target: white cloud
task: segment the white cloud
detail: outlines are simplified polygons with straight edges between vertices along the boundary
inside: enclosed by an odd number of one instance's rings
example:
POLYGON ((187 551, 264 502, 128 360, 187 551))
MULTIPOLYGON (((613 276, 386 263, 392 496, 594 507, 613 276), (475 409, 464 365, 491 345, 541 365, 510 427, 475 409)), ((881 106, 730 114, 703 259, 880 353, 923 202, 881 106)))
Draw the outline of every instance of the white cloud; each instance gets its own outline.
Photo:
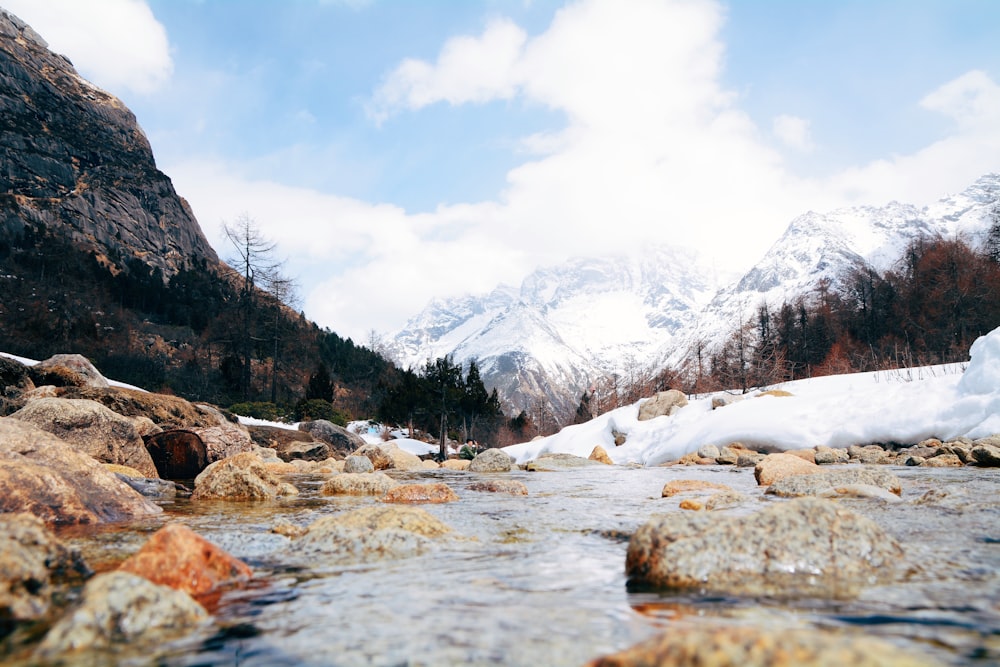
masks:
POLYGON ((69 57, 79 72, 89 80, 107 90, 121 92, 127 90, 139 93, 151 93, 170 79, 173 69, 166 32, 143 0, 98 0, 91 2, 76 0, 3 0, 3 6, 30 25, 47 41, 51 50, 69 57))
POLYGON ((973 70, 943 85, 923 98, 919 103, 923 108, 943 114, 954 119, 962 130, 996 129, 1000 115, 1000 87, 983 71, 973 70))
POLYGON ((782 113, 773 119, 772 130, 775 136, 788 147, 805 152, 811 151, 814 147, 810 134, 810 121, 798 117, 782 113))

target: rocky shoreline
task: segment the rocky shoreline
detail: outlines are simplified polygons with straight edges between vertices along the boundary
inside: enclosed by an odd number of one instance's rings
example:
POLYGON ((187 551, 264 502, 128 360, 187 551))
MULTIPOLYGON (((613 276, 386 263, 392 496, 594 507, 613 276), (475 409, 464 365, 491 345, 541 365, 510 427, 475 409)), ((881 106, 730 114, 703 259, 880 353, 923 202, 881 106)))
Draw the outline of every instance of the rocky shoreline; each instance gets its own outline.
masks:
MULTIPOLYGON (((372 445, 330 423, 309 423, 297 434, 243 426, 218 408, 111 386, 84 359, 65 357, 30 368, 0 357, 5 414, 0 430, 0 658, 13 664, 116 660, 118 655, 153 655, 158 646, 211 630, 228 594, 255 587, 255 567, 205 539, 172 512, 179 497, 189 504, 223 503, 235 521, 248 506, 292 500, 305 490, 322 503, 350 503, 310 522, 273 519, 270 531, 278 541, 265 557, 269 567, 321 573, 467 548, 468 537, 428 510, 437 504, 462 504, 468 493, 489 494, 521 503, 539 502, 519 476, 529 472, 574 474, 629 469, 612 465, 598 446, 589 458, 547 454, 518 468, 504 451, 488 450, 472 461, 426 462, 390 444, 372 445), (130 529, 138 522, 157 526, 137 548, 112 562, 90 563, 59 536, 68 525, 130 529), (188 471, 199 468, 189 489, 186 476, 169 475, 171 464, 188 471)), ((904 483, 895 472, 921 468, 986 470, 1000 466, 1000 436, 978 440, 926 441, 903 447, 874 445, 764 453, 733 443, 725 447, 707 446, 662 468, 670 476, 658 497, 648 498, 649 518, 628 532, 624 566, 629 589, 703 596, 764 597, 786 601, 854 600, 873 587, 904 583, 927 564, 910 562, 908 549, 870 517, 871 509, 904 504, 914 512, 950 510, 948 494, 934 488, 904 501, 904 483), (737 488, 723 482, 726 472, 753 468, 754 487, 737 488)), ((708 664, 937 664, 932 660, 881 639, 820 628, 799 632, 716 622, 710 627, 682 622, 668 633, 591 662, 595 665, 684 664, 706 659, 708 664)), ((971 652, 987 660, 1000 658, 995 634, 971 652)))

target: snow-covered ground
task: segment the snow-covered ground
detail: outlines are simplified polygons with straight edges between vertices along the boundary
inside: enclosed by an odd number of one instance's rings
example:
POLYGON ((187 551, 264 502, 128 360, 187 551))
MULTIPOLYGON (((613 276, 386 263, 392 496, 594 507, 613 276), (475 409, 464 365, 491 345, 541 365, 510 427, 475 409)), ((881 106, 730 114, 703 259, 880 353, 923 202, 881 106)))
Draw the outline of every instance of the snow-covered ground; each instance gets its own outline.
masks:
POLYGON ((931 437, 951 439, 963 436, 978 438, 1000 433, 1000 327, 973 343, 968 363, 896 371, 829 376, 786 383, 775 387, 794 394, 788 397, 756 396, 713 410, 711 396, 692 401, 673 416, 638 421, 639 403, 617 409, 583 424, 571 426, 552 436, 504 448, 521 463, 548 452, 562 452, 587 457, 597 444, 603 447, 615 463, 657 464, 676 459, 706 444, 725 445, 733 442, 791 450, 825 445, 835 447, 882 442, 915 443, 931 437), (616 448, 612 431, 626 434, 626 443, 616 448))

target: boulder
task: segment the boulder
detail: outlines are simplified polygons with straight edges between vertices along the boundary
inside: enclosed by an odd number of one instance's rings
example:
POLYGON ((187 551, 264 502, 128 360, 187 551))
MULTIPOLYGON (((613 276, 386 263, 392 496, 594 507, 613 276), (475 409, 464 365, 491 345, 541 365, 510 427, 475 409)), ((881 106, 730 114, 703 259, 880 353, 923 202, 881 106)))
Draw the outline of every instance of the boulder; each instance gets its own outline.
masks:
POLYGON ((393 463, 392 469, 399 471, 412 471, 424 469, 423 462, 419 457, 398 447, 398 446, 389 442, 383 445, 393 463))
POLYGON ((5 622, 16 622, 42 619, 48 611, 52 600, 53 582, 85 577, 91 573, 78 552, 67 547, 49 531, 42 520, 33 515, 25 513, 0 514, 0 633, 5 622))
POLYGON ((757 483, 761 486, 768 486, 778 480, 791 475, 810 474, 821 472, 819 466, 798 456, 788 453, 776 453, 767 455, 756 464, 754 472, 757 483))
POLYGON ((194 628, 208 621, 209 617, 205 609, 186 593, 163 586, 159 586, 141 577, 124 572, 110 572, 94 576, 84 587, 79 605, 55 624, 46 635, 37 650, 38 657, 48 660, 85 649, 104 649, 120 645, 143 645, 154 649, 168 639, 187 634, 194 628))
POLYGON ((369 458, 375 470, 380 470, 393 469, 395 465, 394 459, 390 456, 388 447, 382 444, 367 443, 358 448, 353 454, 369 458))
POLYGON ((198 433, 183 429, 170 429, 144 437, 145 445, 156 467, 160 477, 170 479, 192 479, 202 472, 208 464, 207 448, 198 433))
POLYGON ((195 405, 180 397, 132 389, 112 387, 108 388, 80 387, 61 390, 60 397, 67 398, 95 400, 118 414, 130 417, 147 417, 155 424, 165 429, 174 428, 212 427, 219 425, 216 417, 199 410, 195 405))
POLYGON ((976 464, 985 467, 1000 467, 1000 446, 986 443, 978 443, 971 449, 971 455, 976 464))
POLYGON ((854 667, 928 667, 936 663, 901 650, 893 643, 858 634, 846 634, 827 629, 773 629, 744 626, 691 626, 684 624, 671 624, 670 630, 623 651, 593 660, 586 667, 687 667, 691 665, 757 667, 827 667, 835 665, 850 665, 854 667))
POLYGON ((366 444, 363 438, 355 433, 326 420, 305 421, 298 425, 299 430, 309 433, 315 439, 324 442, 331 446, 332 450, 344 456, 354 452, 366 444))
POLYGON ((200 437, 205 446, 208 462, 211 463, 243 453, 252 453, 254 445, 247 431, 238 425, 231 424, 208 427, 194 427, 190 430, 200 437))
POLYGON ((541 455, 536 459, 527 463, 525 467, 526 470, 536 472, 551 472, 597 466, 603 466, 603 464, 581 457, 570 454, 562 453, 547 453, 541 455))
POLYGON ((27 366, 13 359, 0 355, 0 416, 5 416, 24 406, 22 396, 35 388, 27 366))
POLYGON ((721 491, 708 497, 705 502, 705 509, 712 510, 726 509, 740 505, 748 500, 747 496, 733 490, 721 491))
POLYGON ((881 446, 877 445, 860 446, 854 445, 848 448, 848 453, 851 459, 854 459, 865 465, 887 464, 891 462, 892 458, 881 446))
POLYGON ((688 401, 686 396, 683 392, 676 390, 669 390, 658 393, 654 396, 642 402, 639 407, 638 420, 643 421, 653 419, 657 417, 671 415, 678 409, 687 405, 688 401))
POLYGON ((699 457, 702 458, 716 459, 721 454, 719 449, 716 445, 710 444, 702 445, 696 452, 699 457))
POLYGON ((477 455, 471 462, 468 468, 469 472, 485 473, 508 472, 512 469, 514 459, 504 451, 494 448, 490 448, 485 450, 477 455))
POLYGON ((433 483, 429 484, 400 484, 389 489, 382 498, 382 502, 391 503, 413 504, 430 503, 444 503, 458 501, 459 497, 446 483, 433 483))
POLYGON ((136 428, 133 420, 118 414, 94 401, 79 399, 41 398, 30 402, 10 417, 30 423, 53 434, 101 462, 126 465, 138 470, 146 477, 158 477, 157 469, 136 428))
POLYGON ((693 480, 686 479, 682 480, 673 480, 665 484, 660 496, 666 498, 681 494, 690 493, 695 493, 733 491, 731 487, 722 484, 699 480, 693 480))
POLYGON ((97 388, 109 388, 109 383, 88 359, 78 354, 57 354, 31 367, 31 374, 38 379, 35 385, 54 384, 58 386, 81 386, 97 388), (64 380, 73 377, 71 384, 60 384, 59 380, 64 380))
POLYGON ((350 455, 344 461, 344 468, 343 472, 352 474, 363 473, 369 473, 374 472, 374 467, 370 459, 366 456, 354 455, 350 455))
POLYGON ((439 467, 449 470, 458 471, 467 471, 471 464, 471 460, 461 459, 447 459, 439 464, 439 467))
POLYGON ((50 524, 80 524, 114 522, 162 514, 162 509, 145 498, 104 468, 95 459, 80 452, 54 435, 29 423, 9 418, 0 418, 0 512, 30 512, 50 524))
POLYGON ((195 490, 192 496, 193 500, 217 499, 230 500, 269 500, 284 496, 298 495, 298 491, 293 485, 283 482, 269 471, 261 459, 251 452, 237 454, 211 464, 195 478, 195 490))
POLYGON ((313 440, 306 442, 290 442, 279 444, 276 453, 278 457, 284 461, 289 462, 296 460, 315 461, 324 461, 330 458, 332 454, 331 448, 327 443, 313 440))
POLYGON ((716 458, 716 462, 720 464, 736 465, 741 455, 757 454, 757 452, 750 450, 741 443, 735 442, 720 448, 719 454, 716 458))
POLYGON ((219 588, 246 581, 252 577, 252 571, 249 566, 180 523, 169 523, 150 537, 142 547, 119 566, 118 570, 140 576, 156 584, 182 591, 196 597, 212 592, 219 588))
POLYGON ((927 459, 920 464, 923 467, 961 467, 965 465, 961 459, 956 454, 941 454, 927 459))
POLYGON ((587 459, 608 465, 614 465, 606 450, 603 447, 596 445, 587 459))
POLYGON ((157 500, 171 500, 177 498, 179 490, 183 491, 182 495, 190 496, 190 492, 172 481, 158 478, 146 478, 139 476, 128 475, 115 471, 115 476, 146 498, 157 500))
POLYGON ((831 448, 823 445, 815 447, 814 462, 818 465, 825 465, 846 463, 851 459, 847 450, 842 448, 831 448))
POLYGON ((487 480, 476 481, 469 485, 469 490, 474 491, 497 493, 504 493, 512 495, 528 495, 528 488, 521 482, 516 480, 504 479, 485 479, 487 480))
POLYGON ((333 476, 325 482, 319 491, 324 495, 374 495, 381 496, 399 483, 381 472, 369 473, 344 473, 333 476))
POLYGON ((451 533, 451 528, 423 509, 402 505, 380 505, 366 507, 321 518, 309 526, 306 534, 290 543, 287 559, 293 563, 302 562, 311 567, 349 565, 387 559, 397 559, 421 555, 434 548, 434 541, 451 533))
POLYGON ((893 579, 902 556, 902 548, 872 521, 823 498, 800 498, 788 502, 776 503, 749 517, 731 517, 708 513, 676 513, 654 518, 639 528, 630 539, 626 559, 626 571, 631 583, 661 588, 702 590, 721 594, 840 598, 853 597, 866 584, 893 579))
POLYGON ((307 443, 317 441, 312 435, 302 430, 272 426, 256 425, 246 425, 247 430, 255 444, 262 447, 271 448, 279 451, 282 445, 298 442, 307 443))
POLYGON ((833 489, 850 485, 865 485, 877 487, 899 496, 901 492, 900 480, 896 476, 882 470, 864 467, 860 468, 851 466, 840 469, 819 472, 814 474, 788 477, 779 480, 769 486, 765 493, 785 497, 794 497, 826 495, 833 489))

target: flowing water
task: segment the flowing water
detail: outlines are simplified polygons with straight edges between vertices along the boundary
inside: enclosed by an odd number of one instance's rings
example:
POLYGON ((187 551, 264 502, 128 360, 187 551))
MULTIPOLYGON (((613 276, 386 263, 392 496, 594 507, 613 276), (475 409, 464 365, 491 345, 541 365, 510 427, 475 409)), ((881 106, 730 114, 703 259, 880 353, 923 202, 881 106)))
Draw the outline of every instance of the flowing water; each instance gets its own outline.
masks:
POLYGON ((725 483, 751 499, 723 514, 748 514, 777 499, 763 496, 750 470, 725 467, 630 468, 601 466, 555 473, 509 472, 529 488, 529 497, 471 491, 467 487, 482 476, 448 471, 396 474, 399 481, 445 481, 462 497, 458 503, 422 506, 451 526, 460 538, 441 541, 438 551, 415 558, 324 570, 294 569, 281 562, 280 553, 289 540, 270 531, 280 521, 305 526, 322 516, 377 502, 374 498, 328 498, 317 493, 324 476, 289 476, 302 492, 296 499, 264 503, 191 502, 181 499, 164 505, 165 518, 121 529, 66 533, 95 569, 107 569, 136 549, 165 521, 176 518, 256 568, 252 586, 224 594, 215 606, 212 627, 162 647, 158 656, 119 656, 120 663, 180 666, 211 665, 581 665, 598 656, 623 649, 679 623, 734 623, 771 628, 834 628, 849 634, 878 636, 943 664, 998 664, 1000 656, 1000 472, 986 469, 892 469, 903 481, 903 502, 891 504, 871 499, 844 499, 836 501, 875 520, 905 547, 908 574, 902 583, 873 587, 852 601, 751 599, 630 591, 623 571, 628 536, 652 514, 677 512, 679 498, 661 499, 661 488, 670 479, 697 479, 725 483))

